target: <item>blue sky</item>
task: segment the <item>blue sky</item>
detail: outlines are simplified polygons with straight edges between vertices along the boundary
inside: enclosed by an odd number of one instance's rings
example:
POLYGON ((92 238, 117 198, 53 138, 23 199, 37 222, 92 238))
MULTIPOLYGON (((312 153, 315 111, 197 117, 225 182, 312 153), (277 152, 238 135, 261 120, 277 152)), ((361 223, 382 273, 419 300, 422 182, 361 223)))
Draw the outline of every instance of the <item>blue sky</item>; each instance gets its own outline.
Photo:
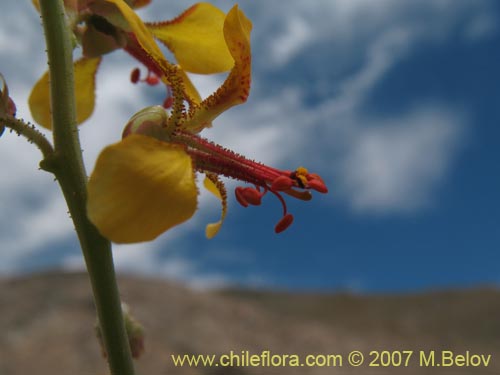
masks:
MULTIPOLYGON (((423 0, 416 2, 389 0, 330 0, 271 2, 261 0, 238 3, 252 21, 253 74, 252 91, 248 103, 224 113, 204 135, 247 156, 284 169, 292 169, 303 165, 323 176, 331 190, 328 195, 316 194, 310 203, 287 201, 296 221, 286 232, 275 236, 273 229, 282 212, 278 201, 267 196, 261 207, 241 208, 231 197, 228 217, 219 235, 211 241, 204 239, 204 224, 218 219, 218 203, 202 191, 199 211, 194 218, 151 243, 114 247, 116 263, 119 270, 178 279, 199 287, 238 285, 299 290, 349 290, 363 292, 399 292, 500 283, 499 141, 500 103, 500 5, 495 0, 423 0)), ((39 152, 11 133, 0 138, 0 156, 9 162, 0 170, 0 275, 54 268, 81 269, 82 258, 58 188, 49 175, 37 170, 39 152)), ((137 110, 162 101, 163 91, 130 85, 128 75, 137 64, 122 52, 108 55, 98 77, 98 105, 92 119, 83 125, 80 132, 88 171, 102 147, 119 139, 124 122, 137 110)), ((31 86, 46 68, 39 18, 27 2, 10 2, 0 16, 0 66, 22 117, 30 118, 25 102, 31 86)), ((140 14, 147 20, 169 19, 182 10, 181 5, 156 1, 140 14)), ((224 76, 210 77, 193 77, 205 96, 216 90, 224 76)), ((227 11, 234 2, 217 0, 214 4, 227 11)), ((229 190, 238 185, 230 181, 229 190)))

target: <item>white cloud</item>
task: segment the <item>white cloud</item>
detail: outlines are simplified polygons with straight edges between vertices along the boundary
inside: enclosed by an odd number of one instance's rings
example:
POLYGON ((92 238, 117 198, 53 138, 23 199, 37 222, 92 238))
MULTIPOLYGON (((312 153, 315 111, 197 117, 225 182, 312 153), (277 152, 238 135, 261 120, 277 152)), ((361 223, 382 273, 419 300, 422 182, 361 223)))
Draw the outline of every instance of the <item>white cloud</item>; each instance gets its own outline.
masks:
MULTIPOLYGON (((285 87, 279 96, 262 100, 251 96, 249 104, 229 111, 216 120, 216 126, 203 135, 260 161, 279 165, 303 157, 336 178, 331 200, 342 197, 347 205, 360 212, 409 212, 420 209, 431 202, 435 191, 452 164, 463 129, 459 115, 443 105, 430 104, 399 115, 389 120, 360 115, 364 98, 394 65, 422 38, 440 38, 449 33, 457 19, 478 14, 484 2, 426 0, 412 6, 396 0, 354 0, 306 2, 302 0, 292 0, 285 2, 249 2, 241 5, 250 12, 254 25, 254 59, 261 59, 270 65, 282 66, 314 44, 323 41, 347 41, 346 45, 365 49, 359 70, 336 84, 340 88, 335 97, 328 98, 313 110, 307 109, 302 101, 299 87, 285 87), (417 7, 425 13, 425 22, 409 17, 417 7)), ((48 174, 35 170, 41 154, 21 139, 5 134, 0 140, 0 158, 5 162, 0 172, 1 232, 0 243, 2 272, 15 265, 21 255, 37 251, 44 246, 73 235, 73 230, 57 185, 48 174), (34 201, 30 203, 23 201, 25 195, 34 201)), ((96 112, 90 121, 82 126, 80 134, 89 173, 100 150, 106 145, 119 139, 123 126, 131 114, 148 104, 143 92, 151 88, 132 86, 128 80, 129 72, 136 64, 119 52, 106 56, 99 73, 96 112)), ((0 69, 5 75, 22 117, 29 117, 25 101, 29 92, 29 86, 45 68, 41 29, 35 12, 29 13, 24 23, 21 11, 13 18, 10 11, 0 12, 0 69)), ((116 248, 115 257, 119 268, 158 272, 156 250, 195 231, 203 231, 204 224, 219 217, 213 209, 218 202, 204 193, 200 197, 201 212, 191 221, 161 237, 154 245, 144 244, 116 248)), ((177 277, 196 279, 197 265, 183 259, 171 259, 160 272, 177 277)), ((220 82, 220 77, 196 77, 204 96, 209 95, 220 82)), ((467 32, 473 36, 484 35, 489 21, 477 17, 467 32)), ((157 1, 143 12, 168 18, 176 14, 158 10, 172 5, 157 1)), ((64 263, 69 267, 81 266, 81 258, 69 257, 64 263)), ((320 51, 325 60, 317 63, 327 64, 336 55, 330 51, 320 51)), ((212 282, 225 282, 219 275, 209 275, 212 282)), ((226 11, 231 7, 232 1, 221 1, 226 11)), ((257 81, 260 90, 266 91, 266 82, 257 81)), ((351 54, 351 47, 335 53, 351 54)))
MULTIPOLYGON (((173 245, 171 239, 167 241, 160 241, 141 244, 113 246, 113 255, 116 272, 131 274, 147 275, 181 281, 185 282, 189 286, 195 289, 209 289, 225 287, 231 285, 231 279, 226 275, 219 272, 206 272, 203 260, 190 258, 186 256, 179 255, 180 251, 173 255, 165 254, 165 246, 173 245)), ((64 258, 62 263, 63 269, 72 271, 85 269, 82 255, 71 255, 64 258)), ((234 258, 234 252, 228 252, 226 253, 217 253, 221 260, 225 262, 234 262, 241 263, 242 257, 234 258)), ((253 281, 256 276, 248 276, 249 281, 253 281)), ((175 245, 178 251, 178 244, 175 245)))
POLYGON ((353 112, 359 106, 365 97, 375 85, 383 78, 384 74, 404 57, 415 38, 415 36, 411 31, 400 28, 396 28, 379 34, 374 40, 368 49, 364 63, 357 73, 340 84, 340 94, 327 103, 329 112, 341 114, 347 112, 353 112))
POLYGON ((412 212, 426 207, 431 203, 437 186, 445 178, 460 141, 462 128, 458 115, 446 112, 439 108, 434 109, 426 107, 387 121, 365 123, 365 127, 356 129, 351 140, 351 146, 341 162, 338 181, 341 195, 346 198, 352 207, 358 212, 391 213, 412 212))
POLYGON ((432 103, 422 103, 420 107, 404 113, 391 114, 391 118, 380 118, 362 114, 364 101, 376 85, 393 66, 406 57, 413 43, 423 37, 429 36, 419 28, 395 26, 377 33, 367 50, 363 63, 356 73, 339 84, 338 93, 306 115, 292 114, 295 119, 303 119, 307 124, 293 128, 302 133, 313 127, 319 139, 308 139, 304 144, 303 152, 317 147, 313 142, 324 143, 322 156, 316 153, 316 158, 321 158, 323 167, 330 170, 330 176, 324 176, 328 180, 332 176, 335 186, 330 188, 339 194, 331 194, 330 198, 336 201, 343 199, 346 205, 359 213, 375 212, 379 214, 413 213, 427 207, 454 160, 463 132, 464 122, 463 113, 458 113, 444 104, 432 103))
POLYGON ((38 164, 41 159, 41 154, 35 147, 16 135, 7 131, 0 140, 0 158, 3 162, 0 171, 0 231, 0 245, 2 261, 0 263, 0 272, 5 271, 15 266, 24 258, 35 252, 43 246, 47 246, 67 237, 72 234, 72 223, 68 216, 65 204, 58 190, 58 186, 51 175, 38 169, 38 164))
POLYGON ((270 50, 271 52, 271 58, 275 64, 282 65, 289 61, 293 57, 312 39, 312 33, 310 25, 307 24, 304 19, 295 16, 286 20, 286 24, 284 30, 279 33, 273 38, 270 50))

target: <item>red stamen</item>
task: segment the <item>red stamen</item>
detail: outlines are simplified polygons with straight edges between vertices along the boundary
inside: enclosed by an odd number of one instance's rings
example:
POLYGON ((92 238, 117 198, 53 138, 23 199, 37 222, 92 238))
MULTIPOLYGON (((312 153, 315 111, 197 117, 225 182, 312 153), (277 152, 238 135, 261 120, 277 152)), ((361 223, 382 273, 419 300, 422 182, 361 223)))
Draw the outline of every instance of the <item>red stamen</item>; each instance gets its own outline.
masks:
MULTIPOLYGON (((230 150, 221 147, 200 137, 190 133, 184 132, 178 132, 173 136, 176 138, 182 143, 203 151, 209 154, 213 154, 217 155, 219 160, 223 159, 227 161, 231 161, 233 165, 250 177, 249 179, 242 178, 242 180, 262 186, 266 185, 267 181, 272 181, 285 173, 282 171, 248 159, 230 150), (255 180, 260 181, 256 183, 255 180)), ((231 174, 229 177, 233 177, 231 174)))
POLYGON ((249 204, 257 206, 261 204, 261 199, 263 195, 262 193, 261 193, 256 189, 248 187, 244 188, 240 191, 240 192, 245 201, 249 204))
POLYGON ((147 67, 147 68, 158 76, 162 76, 162 71, 160 67, 156 61, 141 47, 137 40, 137 39, 133 33, 128 33, 129 41, 124 48, 124 50, 147 67))
POLYGON ((324 183, 324 181, 318 174, 314 173, 308 173, 306 176, 307 180, 318 180, 324 183))
POLYGON ((273 180, 271 187, 271 190, 280 191, 284 191, 289 189, 294 185, 294 181, 289 177, 282 175, 273 180))
POLYGON ((242 193, 243 188, 241 187, 237 187, 235 190, 235 195, 236 199, 242 206, 246 208, 249 204, 244 197, 242 193))
POLYGON ((156 85, 160 82, 160 78, 154 73, 150 70, 148 70, 148 74, 147 74, 146 78, 145 78, 141 80, 140 77, 140 72, 139 68, 136 68, 132 70, 130 78, 131 82, 135 84, 140 81, 152 86, 156 85))
POLYGON ((160 81, 159 77, 154 74, 150 71, 149 70, 148 75, 144 81, 149 85, 153 86, 158 84, 160 81))
POLYGON ((132 70, 130 77, 131 82, 135 84, 139 81, 140 77, 140 72, 139 68, 136 68, 132 70))
POLYGON ((260 205, 264 195, 269 191, 278 198, 283 208, 283 216, 275 228, 276 233, 280 233, 289 227, 293 221, 293 216, 287 212, 286 202, 280 193, 284 193, 298 199, 306 201, 312 199, 311 189, 325 194, 328 190, 322 179, 317 174, 309 174, 306 169, 301 167, 294 171, 284 171, 273 168, 246 158, 196 135, 176 128, 170 135, 170 141, 183 145, 187 153, 191 156, 195 169, 202 172, 209 172, 246 182, 255 185, 255 188, 249 187, 237 187, 235 191, 236 201, 245 208, 251 205, 260 205))
POLYGON ((327 193, 328 189, 324 181, 318 174, 312 173, 308 173, 306 176, 308 183, 309 186, 313 189, 319 192, 323 193, 327 193))
POLYGON ((280 200, 281 205, 282 203, 283 211, 283 212, 284 217, 287 213, 287 210, 286 203, 282 196, 277 192, 273 190, 269 190, 280 200))
POLYGON ((293 215, 289 214, 285 214, 281 219, 276 225, 275 228, 275 233, 280 233, 287 229, 293 222, 293 215))
POLYGON ((293 197, 300 200, 307 201, 311 200, 312 199, 312 195, 310 191, 299 191, 292 189, 288 189, 290 190, 284 191, 284 193, 293 197))
POLYGON ((324 183, 324 182, 321 181, 317 179, 312 179, 314 180, 309 180, 307 183, 308 187, 321 193, 328 193, 328 189, 324 183))

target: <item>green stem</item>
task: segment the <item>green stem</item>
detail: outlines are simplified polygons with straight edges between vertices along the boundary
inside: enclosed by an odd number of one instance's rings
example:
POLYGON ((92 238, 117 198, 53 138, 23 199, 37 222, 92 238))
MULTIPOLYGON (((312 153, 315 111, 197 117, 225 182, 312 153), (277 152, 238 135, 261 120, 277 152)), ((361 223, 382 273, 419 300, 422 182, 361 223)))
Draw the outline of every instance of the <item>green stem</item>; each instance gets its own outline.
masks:
POLYGON ((62 0, 40 0, 40 5, 46 40, 50 74, 51 103, 54 103, 52 117, 55 153, 54 158, 54 171, 64 195, 79 238, 93 290, 95 304, 111 372, 114 375, 134 375, 134 370, 129 345, 124 323, 114 268, 110 242, 102 236, 87 217, 86 210, 87 193, 86 188, 87 181, 76 124, 76 117, 72 55, 72 49, 69 31, 66 25, 62 0))
POLYGON ((43 134, 37 130, 34 126, 19 119, 9 116, 0 116, 0 125, 4 125, 9 128, 15 131, 19 135, 23 136, 38 147, 42 153, 45 159, 49 159, 53 157, 54 152, 53 148, 51 144, 43 134))

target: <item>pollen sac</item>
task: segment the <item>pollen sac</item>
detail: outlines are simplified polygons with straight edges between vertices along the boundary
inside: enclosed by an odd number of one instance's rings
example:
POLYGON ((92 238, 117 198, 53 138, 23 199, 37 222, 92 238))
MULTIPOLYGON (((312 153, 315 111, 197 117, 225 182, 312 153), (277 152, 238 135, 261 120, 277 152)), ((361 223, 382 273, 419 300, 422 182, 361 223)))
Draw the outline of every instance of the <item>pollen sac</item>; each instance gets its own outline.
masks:
POLYGON ((241 205, 246 208, 249 204, 244 197, 242 193, 243 188, 239 187, 238 186, 235 190, 235 195, 236 199, 240 204, 241 205))
POLYGON ((300 167, 290 174, 290 177, 297 183, 300 188, 305 188, 307 183, 307 179, 306 174, 307 176, 308 171, 305 167, 300 167))
POLYGON ((317 191, 321 193, 328 193, 328 189, 324 183, 322 181, 318 180, 311 180, 309 181, 308 182, 308 186, 312 189, 317 191))
POLYGON ((297 199, 304 201, 309 201, 312 199, 312 195, 310 191, 306 190, 307 191, 300 191, 292 189, 290 189, 285 191, 284 192, 284 193, 297 199))
POLYGON ((139 134, 148 136, 162 140, 168 139, 168 135, 166 131, 167 114, 164 108, 160 106, 151 106, 143 109, 132 116, 122 132, 122 138, 126 138, 128 136, 134 134, 139 134))
POLYGON ((328 193, 328 189, 322 178, 318 175, 313 173, 310 173, 306 175, 307 181, 307 185, 312 189, 317 191, 321 193, 328 193))
POLYGON ((294 180, 293 180, 289 177, 283 175, 278 177, 273 181, 271 186, 271 190, 278 191, 284 191, 289 189, 293 186, 294 180))
POLYGON ((263 194, 256 189, 248 187, 244 188, 238 186, 235 190, 236 200, 244 207, 248 207, 248 205, 252 205, 257 206, 261 204, 261 200, 263 194))
POLYGON ((160 78, 152 73, 150 72, 146 78, 145 81, 148 85, 153 86, 159 84, 160 80, 160 78))
POLYGON ((131 82, 135 84, 139 81, 140 77, 140 72, 139 68, 136 68, 132 70, 130 77, 131 82))
POLYGON ((288 213, 286 215, 282 217, 275 227, 275 233, 280 233, 287 229, 293 222, 294 216, 288 213))

